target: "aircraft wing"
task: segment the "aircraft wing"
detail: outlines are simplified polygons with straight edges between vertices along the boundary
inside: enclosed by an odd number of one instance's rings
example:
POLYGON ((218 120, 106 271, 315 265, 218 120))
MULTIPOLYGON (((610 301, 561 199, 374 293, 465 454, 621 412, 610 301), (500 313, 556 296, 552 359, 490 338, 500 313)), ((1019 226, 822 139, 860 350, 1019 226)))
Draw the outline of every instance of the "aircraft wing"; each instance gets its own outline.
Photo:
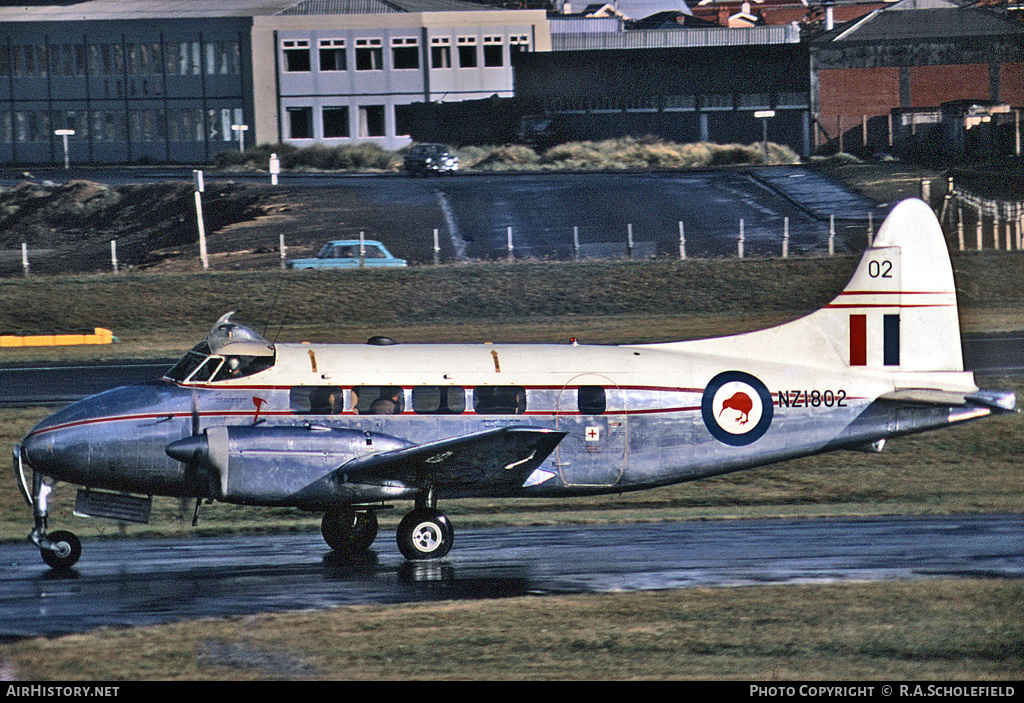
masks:
POLYGON ((491 489, 503 487, 520 488, 534 470, 550 455, 566 433, 545 428, 513 426, 471 434, 354 459, 342 465, 337 471, 348 481, 356 483, 376 483, 393 479, 411 485, 431 484, 439 488, 472 489, 478 487, 491 489))

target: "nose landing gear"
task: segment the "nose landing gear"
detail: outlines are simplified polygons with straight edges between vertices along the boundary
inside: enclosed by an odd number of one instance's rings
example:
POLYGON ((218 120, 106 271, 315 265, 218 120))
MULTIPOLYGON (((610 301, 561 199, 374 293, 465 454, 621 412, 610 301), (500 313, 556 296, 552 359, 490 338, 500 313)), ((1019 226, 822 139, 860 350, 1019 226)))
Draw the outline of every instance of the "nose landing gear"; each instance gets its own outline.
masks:
POLYGON ((80 559, 82 548, 80 540, 74 533, 62 529, 47 534, 47 518, 48 514, 47 499, 53 487, 44 481, 44 477, 38 473, 33 473, 32 503, 35 525, 28 539, 39 548, 42 560, 53 569, 62 570, 70 569, 80 559))

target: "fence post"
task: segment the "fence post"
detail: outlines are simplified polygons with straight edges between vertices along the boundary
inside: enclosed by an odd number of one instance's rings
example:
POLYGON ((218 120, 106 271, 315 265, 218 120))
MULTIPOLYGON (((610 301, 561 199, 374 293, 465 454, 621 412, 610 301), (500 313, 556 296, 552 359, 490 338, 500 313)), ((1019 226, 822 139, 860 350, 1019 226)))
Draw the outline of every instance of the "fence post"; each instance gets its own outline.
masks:
POLYGON ((782 254, 783 258, 788 258, 789 246, 789 220, 788 216, 784 218, 784 228, 782 246, 782 254))
POLYGON ((440 249, 439 244, 439 231, 436 227, 433 230, 433 261, 434 265, 439 265, 439 253, 440 249))
POLYGON ((512 227, 507 227, 507 238, 508 258, 509 263, 514 260, 514 251, 512 231, 512 227))
POLYGON ((285 237, 283 233, 279 233, 279 238, 280 266, 283 270, 287 268, 286 262, 287 250, 285 242, 285 237))
POLYGON ((976 240, 977 250, 981 251, 983 248, 983 219, 982 221, 983 213, 980 203, 975 203, 977 217, 976 228, 976 240))
POLYGON ((1000 229, 1000 223, 998 205, 993 202, 993 249, 998 251, 1000 247, 999 243, 1000 229))
POLYGON ((200 170, 193 170, 194 180, 194 196, 197 218, 199 236, 200 256, 202 264, 204 270, 208 269, 209 265, 206 243, 205 229, 202 210, 201 194, 204 190, 204 185, 203 172, 200 170))
POLYGON ((271 176, 271 184, 275 186, 278 185, 278 181, 280 172, 280 160, 276 153, 272 153, 269 160, 269 172, 271 176))
POLYGON ((1017 251, 1021 251, 1021 230, 1024 225, 1024 208, 1022 208, 1020 202, 1017 205, 1017 251))
POLYGON ((633 257, 633 238, 632 225, 630 222, 627 226, 627 258, 631 260, 633 257))
POLYGON ((574 260, 579 261, 580 256, 579 230, 578 226, 573 226, 573 231, 574 260))
POLYGON ((360 231, 359 236, 359 269, 365 268, 365 235, 364 231, 360 231))
POLYGON ((24 274, 26 278, 30 276, 30 268, 29 263, 27 243, 23 241, 21 245, 22 257, 22 263, 24 274))
POLYGON ((834 245, 835 241, 835 233, 834 214, 830 214, 829 242, 829 257, 834 256, 835 249, 834 245))
POLYGON ((745 242, 744 225, 744 220, 740 218, 739 225, 738 254, 738 256, 740 259, 744 258, 744 246, 745 242))
POLYGON ((868 233, 867 231, 868 245, 870 246, 873 242, 874 237, 873 218, 873 212, 869 211, 868 216, 868 233))
POLYGON ((111 261, 113 273, 118 273, 118 263, 116 249, 116 239, 112 239, 110 242, 111 257, 111 261))
POLYGON ((962 206, 958 200, 957 209, 957 226, 959 250, 964 251, 965 247, 963 221, 963 213, 962 206))
POLYGON ((684 225, 683 221, 679 221, 678 225, 679 227, 679 248, 680 260, 685 260, 686 256, 685 241, 684 225))
POLYGON ((1006 213, 1005 229, 1006 235, 1006 251, 1012 251, 1012 217, 1010 209, 1010 204, 1006 203, 1005 207, 1006 213))

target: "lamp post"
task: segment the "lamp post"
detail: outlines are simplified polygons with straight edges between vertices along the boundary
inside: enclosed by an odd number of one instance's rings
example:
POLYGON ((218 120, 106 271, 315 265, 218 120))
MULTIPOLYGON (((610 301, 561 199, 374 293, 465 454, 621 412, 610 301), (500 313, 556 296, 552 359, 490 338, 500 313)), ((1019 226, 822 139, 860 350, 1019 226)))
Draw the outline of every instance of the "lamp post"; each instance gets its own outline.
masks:
POLYGON ((65 170, 69 170, 69 137, 75 135, 75 130, 71 129, 58 129, 53 132, 57 136, 61 136, 63 141, 64 161, 64 166, 65 170))
POLYGON ((754 112, 754 117, 762 120, 762 140, 765 160, 767 163, 768 157, 768 151, 767 147, 768 135, 768 119, 772 118, 776 115, 774 110, 760 110, 754 112))
POLYGON ((230 126, 232 130, 237 132, 238 136, 238 140, 239 148, 240 153, 244 152, 244 147, 243 142, 244 132, 248 129, 248 125, 243 124, 235 125, 234 124, 230 126))

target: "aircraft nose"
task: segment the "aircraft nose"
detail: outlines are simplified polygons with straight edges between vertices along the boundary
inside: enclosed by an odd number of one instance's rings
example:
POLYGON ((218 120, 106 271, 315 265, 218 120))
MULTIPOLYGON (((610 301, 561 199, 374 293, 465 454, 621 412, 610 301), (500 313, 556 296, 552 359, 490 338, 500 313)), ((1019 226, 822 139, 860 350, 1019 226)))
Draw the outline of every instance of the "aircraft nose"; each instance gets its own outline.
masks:
POLYGON ((29 435, 23 439, 20 444, 22 455, 28 465, 38 470, 45 466, 49 457, 52 456, 52 451, 53 447, 51 439, 43 435, 29 435))

